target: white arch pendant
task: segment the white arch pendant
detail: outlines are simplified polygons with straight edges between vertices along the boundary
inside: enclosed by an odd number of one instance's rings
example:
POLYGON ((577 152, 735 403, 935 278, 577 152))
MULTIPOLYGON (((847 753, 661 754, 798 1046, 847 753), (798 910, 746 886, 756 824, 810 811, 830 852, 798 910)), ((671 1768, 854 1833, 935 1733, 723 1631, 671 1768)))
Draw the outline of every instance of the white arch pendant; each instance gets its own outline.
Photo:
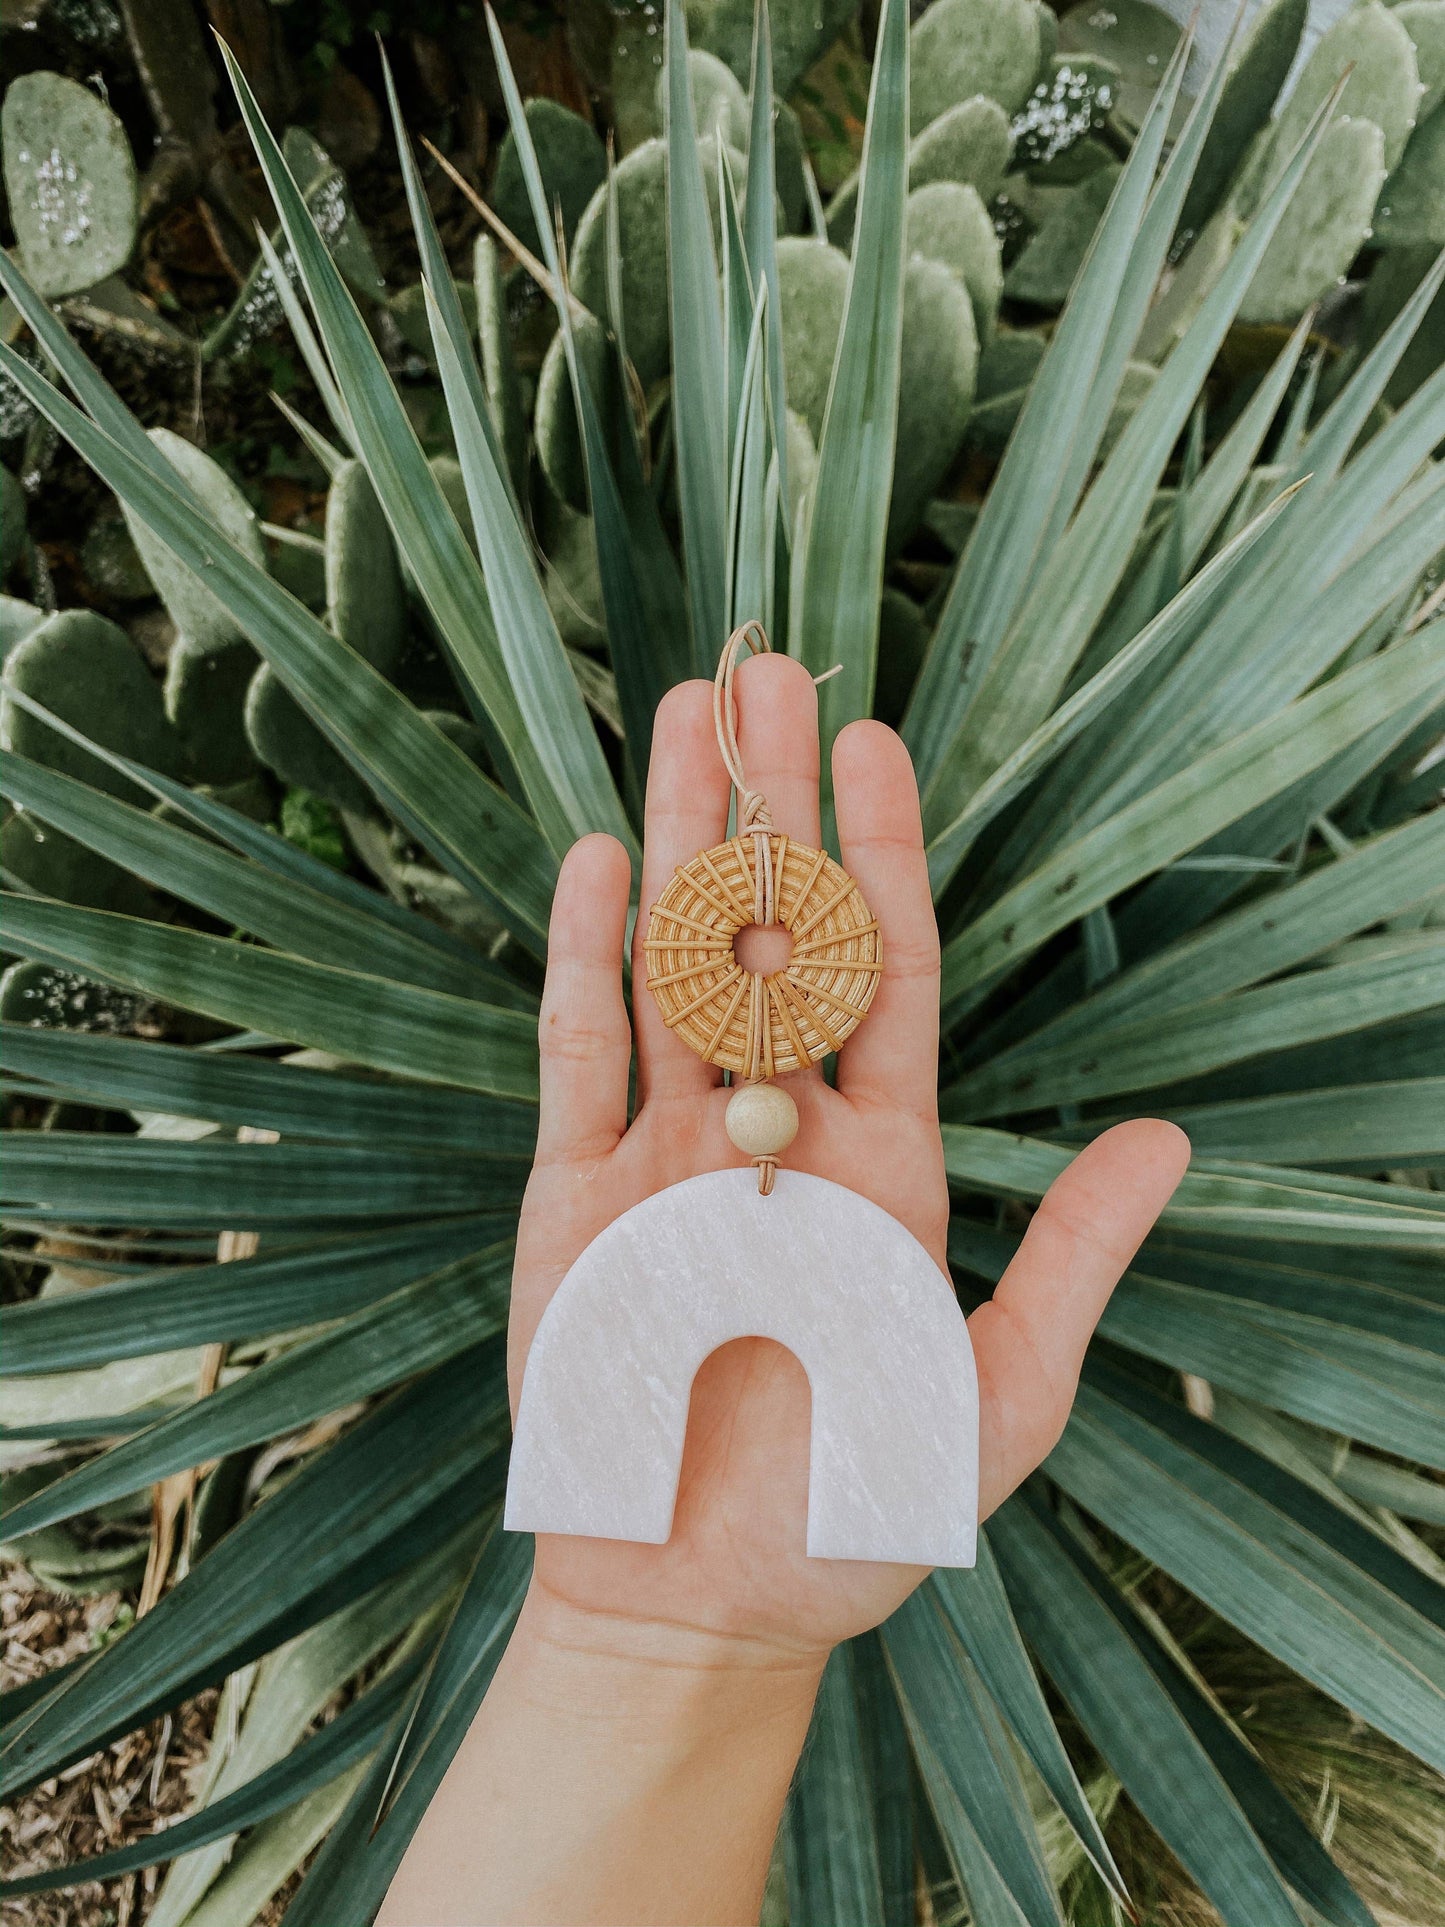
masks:
POLYGON ((762 1335, 793 1351, 810 1379, 812 1403, 807 1553, 812 1557, 954 1566, 974 1564, 977 1511, 978 1404, 974 1361, 966 1324, 950 1283, 910 1232, 868 1199, 815 1176, 784 1170, 765 1199, 750 1168, 701 1175, 648 1198, 606 1228, 574 1262, 541 1320, 527 1361, 509 1473, 504 1524, 510 1529, 664 1543, 670 1536, 693 1378, 706 1356, 734 1338, 762 1335))

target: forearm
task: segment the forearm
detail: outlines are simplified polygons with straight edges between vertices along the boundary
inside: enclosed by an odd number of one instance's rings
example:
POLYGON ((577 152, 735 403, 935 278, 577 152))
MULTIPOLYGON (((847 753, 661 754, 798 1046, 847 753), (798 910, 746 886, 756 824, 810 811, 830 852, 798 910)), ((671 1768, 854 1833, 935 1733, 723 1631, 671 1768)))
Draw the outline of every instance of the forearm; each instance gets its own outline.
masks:
POLYGON ((714 1927, 755 1922, 782 1804, 806 1733, 824 1656, 783 1654, 753 1642, 581 1613, 534 1587, 483 1706, 413 1841, 379 1917, 379 1927, 714 1927))

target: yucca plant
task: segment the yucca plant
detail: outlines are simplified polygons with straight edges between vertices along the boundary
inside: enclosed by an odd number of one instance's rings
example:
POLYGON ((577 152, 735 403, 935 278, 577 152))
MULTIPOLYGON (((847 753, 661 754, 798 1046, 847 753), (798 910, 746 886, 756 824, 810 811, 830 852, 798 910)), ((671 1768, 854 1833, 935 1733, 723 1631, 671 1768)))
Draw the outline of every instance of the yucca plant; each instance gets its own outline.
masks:
POLYGON ((989 297, 922 247, 918 153, 905 0, 882 7, 861 170, 825 211, 852 254, 777 234, 781 188, 766 11, 724 129, 674 1, 667 16, 666 141, 644 159, 665 189, 666 275, 626 245, 628 157, 596 192, 571 239, 494 27, 520 200, 558 324, 530 419, 510 347, 495 247, 478 248, 479 359, 393 95, 391 106, 424 275, 422 299, 461 479, 428 460, 383 357, 237 67, 227 62, 285 236, 272 279, 330 420, 302 427, 332 472, 327 623, 279 583, 189 457, 146 433, 9 260, 0 281, 73 398, 7 346, 4 372, 118 496, 163 589, 218 661, 240 646, 249 739, 335 795, 383 891, 271 832, 203 782, 173 713, 122 739, 91 618, 54 617, 13 649, 5 682, 10 822, 104 864, 112 907, 19 890, 6 898, 5 945, 29 961, 3 1033, 10 1092, 141 1120, 142 1132, 15 1131, 4 1158, 7 1221, 117 1275, 5 1313, 10 1438, 61 1439, 73 1462, 7 1512, 10 1542, 154 1488, 159 1532, 199 1480, 176 1583, 104 1651, 7 1696, 4 1787, 31 1786, 208 1685, 225 1684, 210 1783, 195 1815, 157 1839, 1 1892, 173 1862, 151 1920, 244 1923, 322 1842, 285 1918, 296 1927, 369 1919, 486 1686, 527 1582, 526 1545, 496 1528, 508 1432, 502 1346, 512 1231, 533 1137, 537 990, 555 865, 575 836, 604 828, 630 847, 654 704, 752 616, 819 673, 826 736, 900 686, 922 790, 945 956, 941 1093, 959 1290, 978 1297, 1008 1260, 1031 1202, 1103 1121, 1142 1108, 1180 1121, 1196 1162, 1105 1316, 1067 1433, 1041 1473, 989 1521, 975 1571, 938 1574, 888 1625, 834 1656, 789 1809, 770 1906, 778 1920, 906 1924, 926 1879, 937 1916, 1044 1927, 1087 1873, 1088 1927, 1129 1906, 1101 1818, 1120 1788, 1227 1923, 1363 1923, 1372 1915, 1196 1664, 1124 1576, 1149 1567, 1427 1766, 1445 1770, 1441 1564, 1410 1523, 1442 1524, 1442 1211, 1445 820, 1428 760, 1445 718, 1445 632, 1428 574, 1445 541, 1445 368, 1390 412, 1382 402, 1445 273, 1437 264, 1321 404, 1308 318, 1268 339, 1271 360, 1226 423, 1212 421, 1210 371, 1334 123, 1329 96, 1263 168, 1185 302, 1190 189, 1240 105, 1226 62, 1185 109, 1182 47, 1160 79, 980 501, 933 520, 962 547, 922 609, 897 558, 943 476, 919 483, 912 458, 953 364, 933 326, 989 331, 989 297), (569 652, 532 548, 533 448, 595 576, 605 655, 569 652), (396 625, 415 607, 471 719, 420 709, 395 683, 396 625), (145 1000, 204 1018, 189 1043, 107 1033, 145 1000), (1169 299, 1169 345, 1149 383, 1130 385, 1131 357, 1169 299), (837 327, 812 328, 809 287, 832 276, 837 327), (812 387, 799 338, 827 339, 829 363, 812 387), (55 671, 63 646, 92 676, 82 696, 55 671))

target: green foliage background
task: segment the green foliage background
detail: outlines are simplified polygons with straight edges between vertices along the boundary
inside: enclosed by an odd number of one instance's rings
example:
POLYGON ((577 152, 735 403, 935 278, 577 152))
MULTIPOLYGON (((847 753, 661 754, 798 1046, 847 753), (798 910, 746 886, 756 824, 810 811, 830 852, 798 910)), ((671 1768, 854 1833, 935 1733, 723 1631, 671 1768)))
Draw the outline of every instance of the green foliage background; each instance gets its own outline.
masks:
POLYGON ((391 103, 422 280, 387 290, 336 166, 300 129, 279 141, 226 57, 280 227, 205 352, 217 367, 287 326, 317 408, 291 418, 328 480, 324 539, 262 526, 223 469, 168 429, 147 433, 19 263, 5 256, 7 397, 53 426, 119 499, 135 554, 179 631, 162 691, 115 624, 4 599, 6 763, 4 1081, 47 1125, 8 1134, 3 1209, 17 1240, 63 1237, 80 1283, 5 1310, 6 1445, 61 1440, 67 1455, 6 1479, 5 1535, 41 1570, 76 1558, 65 1529, 204 1467, 177 1584, 96 1655, 7 1697, 3 1788, 27 1788, 209 1684, 226 1683, 211 1785, 193 1818, 84 1872, 172 1860, 153 1920, 243 1923, 320 1844, 287 1922, 368 1919, 491 1674, 527 1580, 527 1547, 496 1529, 508 1431, 501 1344, 515 1215, 534 1137, 536 1001, 556 862, 580 833, 635 834, 655 701, 748 616, 821 672, 825 734, 872 710, 900 723, 918 765, 945 958, 941 1096, 960 1295, 984 1295, 1069 1151, 1113 1117, 1146 1110, 1178 1119, 1197 1148, 1191 1173, 1108 1310, 1064 1441, 988 1526, 976 1571, 938 1574, 884 1628, 834 1657, 789 1809, 768 1909, 774 1920, 911 1923, 921 1880, 935 1909, 995 1926, 1123 1919, 1126 1874, 1143 1906, 1210 1906, 1228 1923, 1368 1922, 1371 1902, 1430 1892, 1419 1821, 1445 1762, 1441 1564, 1445 936, 1438 750, 1445 707, 1439 183, 1417 158, 1440 113, 1436 0, 1355 8, 1271 120, 1302 10, 1278 0, 1192 97, 1175 33, 1150 7, 1118 8, 1107 45, 1031 1, 938 0, 917 22, 887 0, 871 51, 826 10, 780 8, 771 40, 732 8, 670 7, 660 92, 618 93, 623 158, 553 100, 524 103, 491 27, 509 126, 491 197, 529 267, 488 234, 456 280, 393 92, 391 103), (1408 1877, 1355 1818, 1342 1828, 1295 1803, 1324 1758, 1400 1820, 1408 1877), (1210 1669, 1222 1639, 1247 1656, 1248 1699, 1210 1669), (193 1395, 203 1347, 225 1348, 218 1390, 193 1395), (217 1235, 258 1232, 254 1254, 215 1263, 217 1235), (848 118, 866 93, 866 136, 855 175, 848 118), (1297 1675, 1294 1727, 1267 1711, 1297 1675))

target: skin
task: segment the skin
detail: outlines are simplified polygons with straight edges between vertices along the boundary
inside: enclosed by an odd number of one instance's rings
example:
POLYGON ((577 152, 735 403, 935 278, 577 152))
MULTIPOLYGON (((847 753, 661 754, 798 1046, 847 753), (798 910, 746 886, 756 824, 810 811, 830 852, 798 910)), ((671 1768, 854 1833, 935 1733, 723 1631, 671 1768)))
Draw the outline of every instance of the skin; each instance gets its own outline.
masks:
MULTIPOLYGON (((798 1361, 771 1341, 744 1338, 713 1354, 695 1380, 672 1538, 663 1546, 542 1535, 520 1622, 478 1716, 408 1851, 379 1917, 380 1927, 691 1927, 756 1921, 779 1817, 829 1651, 890 1615, 925 1576, 920 1567, 807 1559, 804 1555, 810 1394, 798 1361)), ((522 1213, 508 1337, 513 1413, 537 1321, 575 1258, 612 1219, 665 1186, 743 1161, 725 1135, 722 1078, 668 1031, 644 990, 643 915, 634 945, 635 1030, 629 1026, 620 969, 631 876, 625 850, 597 834, 579 841, 563 864, 554 905, 541 1022, 541 1113, 537 1156, 522 1213), (637 1114, 628 1122, 628 1071, 637 1050, 637 1114)), ((841 855, 882 927, 885 968, 869 1017, 839 1054, 836 1090, 815 1069, 785 1078, 802 1120, 785 1162, 861 1192, 900 1219, 944 1267, 948 1201, 936 1106, 939 956, 912 764, 893 731, 867 720, 840 732, 832 761, 841 855)), ((1112 1289, 1185 1171, 1189 1144, 1174 1125, 1144 1119, 1108 1130, 1050 1188, 995 1296, 968 1320, 980 1386, 980 1512, 984 1518, 1045 1458, 1067 1421, 1085 1348, 1112 1289)), ((677 865, 724 838, 729 794, 713 736, 710 683, 676 687, 658 708, 648 786, 641 904, 652 903, 677 865)), ((737 677, 741 748, 750 783, 769 797, 775 823, 801 842, 819 842, 817 705, 812 681, 798 662, 775 655, 748 660, 737 677)))

